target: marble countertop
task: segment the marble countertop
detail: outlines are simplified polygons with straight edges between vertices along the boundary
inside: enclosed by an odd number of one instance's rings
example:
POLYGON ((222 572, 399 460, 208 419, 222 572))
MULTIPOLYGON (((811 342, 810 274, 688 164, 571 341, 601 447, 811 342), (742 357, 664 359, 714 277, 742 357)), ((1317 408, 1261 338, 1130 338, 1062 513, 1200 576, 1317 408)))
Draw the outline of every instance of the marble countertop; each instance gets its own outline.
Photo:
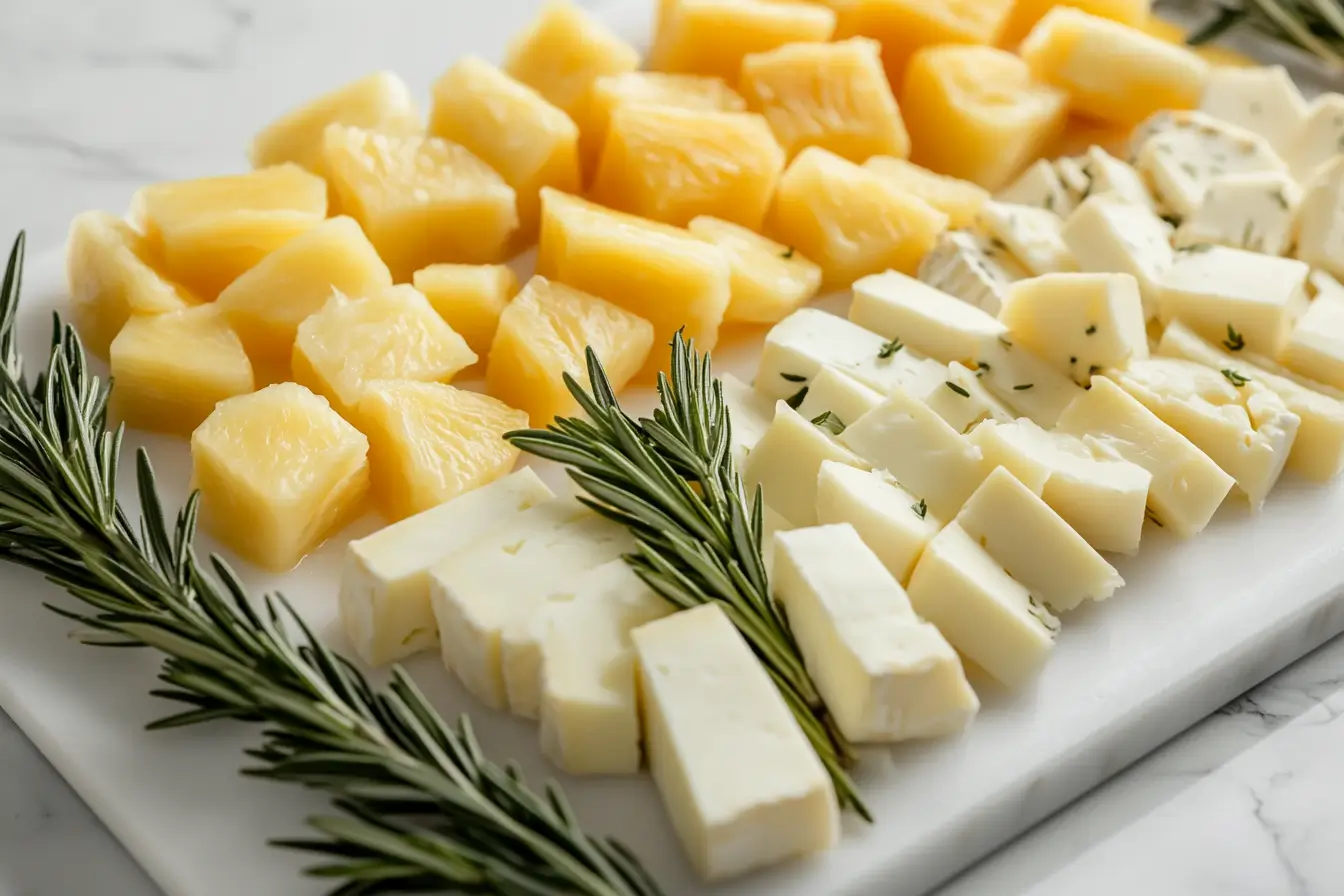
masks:
MULTIPOLYGON (((448 62, 434 37, 470 8, 467 0, 137 0, 94 4, 84 0, 0 1, 0 240, 26 227, 34 251, 60 244, 71 216, 86 208, 124 209, 135 187, 149 181, 242 169, 245 142, 258 126, 297 101, 376 68, 395 68, 413 84, 426 85, 448 62)), ((945 896, 1012 896, 1016 894, 1234 894, 1301 896, 1344 892, 1344 737, 1344 642, 1341 637, 1261 685, 945 886, 945 896)), ((0 712, 0 896, 150 896, 159 892, 16 727, 0 712)), ((493 0, 488 23, 473 13, 473 29, 484 30, 475 52, 497 56, 511 28, 539 0, 493 0)))

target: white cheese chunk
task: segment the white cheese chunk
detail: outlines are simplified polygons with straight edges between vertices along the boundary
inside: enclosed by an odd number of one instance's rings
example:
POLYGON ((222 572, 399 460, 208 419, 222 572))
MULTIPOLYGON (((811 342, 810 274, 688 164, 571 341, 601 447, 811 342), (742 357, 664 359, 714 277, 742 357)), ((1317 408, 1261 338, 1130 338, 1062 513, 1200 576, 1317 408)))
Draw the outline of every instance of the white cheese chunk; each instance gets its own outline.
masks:
POLYGON ((1099 601, 1109 598, 1124 582, 1117 571, 1052 509, 1005 468, 997 467, 964 505, 955 521, 972 538, 1015 580, 1055 611, 1070 611, 1086 600, 1099 601))
POLYGON ((842 427, 856 420, 868 411, 882 403, 884 396, 835 368, 823 368, 808 385, 808 391, 797 409, 798 414, 808 420, 813 420, 829 412, 835 419, 830 428, 842 427))
POLYGON ((489 531, 431 569, 431 602, 440 632, 444 665, 455 673, 466 689, 491 708, 511 710, 535 718, 540 698, 540 649, 533 623, 538 612, 544 612, 547 598, 568 579, 631 550, 635 543, 623 528, 593 513, 573 498, 558 498, 534 506, 506 524, 489 531))
POLYGON ((554 598, 541 624, 542 688, 540 707, 540 741, 543 753, 563 771, 580 775, 635 774, 640 770, 642 751, 635 654, 630 632, 637 627, 670 614, 675 608, 645 584, 624 560, 612 560, 581 575, 564 594, 565 600, 554 598))
POLYGON ((1039 159, 1023 172, 1014 182, 995 197, 999 202, 1035 207, 1053 212, 1059 215, 1067 215, 1073 208, 1074 202, 1055 164, 1046 159, 1039 159))
MULTIPOLYGON (((775 532, 786 531, 795 527, 780 514, 767 505, 762 506, 762 534, 761 545, 763 565, 768 574, 773 564, 774 538, 775 532)), ((824 461, 822 466, 836 462, 830 461, 824 461)), ((844 466, 842 463, 836 466, 844 466)))
POLYGON ((1290 176, 1281 172, 1262 172, 1250 174, 1228 175, 1211 182, 1200 207, 1183 220, 1175 234, 1174 243, 1179 249, 1210 243, 1272 255, 1284 255, 1293 244, 1298 206, 1302 198, 1301 190, 1290 176))
POLYGON ((1100 457, 1127 460, 1147 470, 1152 476, 1147 501, 1151 514, 1165 527, 1182 537, 1191 537, 1204 529, 1234 484, 1233 478, 1184 435, 1107 377, 1099 376, 1093 380, 1092 387, 1061 416, 1059 431, 1079 437, 1100 457))
POLYGON ((852 322, 889 340, 898 339, 908 348, 941 362, 973 362, 984 341, 1006 335, 1007 328, 992 315, 935 288, 895 271, 888 271, 859 279, 853 286, 854 297, 849 310, 849 318, 852 322))
POLYGON ((1308 107, 1306 120, 1285 156, 1293 174, 1299 181, 1306 182, 1313 177, 1321 165, 1334 159, 1344 145, 1344 97, 1337 93, 1325 93, 1313 100, 1308 107))
POLYGON ((935 625, 956 649, 1004 685, 1013 689, 1024 685, 1046 664, 1060 623, 1022 584, 1012 579, 978 542, 955 522, 948 525, 928 544, 911 577, 908 593, 914 609, 922 617, 935 625))
POLYGON ((859 467, 867 465, 849 450, 837 442, 829 430, 811 422, 782 402, 777 407, 775 418, 766 434, 749 454, 741 472, 748 497, 758 486, 762 489, 764 502, 793 526, 807 526, 816 524, 816 492, 818 472, 823 461, 831 460, 859 467))
POLYGON ((1170 243, 1171 227, 1149 209, 1123 200, 1112 194, 1088 197, 1064 224, 1063 237, 1082 271, 1101 273, 1125 273, 1133 276, 1138 283, 1147 319, 1157 317, 1161 278, 1174 261, 1170 243))
POLYGON ((1216 179, 1231 174, 1265 172, 1287 172, 1287 166, 1264 138, 1250 131, 1197 112, 1173 113, 1172 125, 1148 138, 1140 148, 1134 165, 1151 183, 1160 204, 1182 217, 1192 214, 1202 202, 1209 185, 1216 179))
POLYGON ((720 607, 710 604, 674 614, 636 629, 632 636, 637 651, 640 691, 644 704, 646 750, 650 768, 671 821, 694 868, 705 881, 722 880, 796 856, 824 851, 838 842, 839 823, 835 792, 824 768, 765 669, 720 607))
POLYGON ((806 666, 843 736, 855 743, 892 742, 950 734, 965 727, 978 711, 979 701, 966 680, 959 656, 934 626, 917 618, 904 590, 849 524, 837 524, 795 530, 777 534, 771 590, 785 609, 806 666))
POLYGON ((1062 238, 1063 219, 1056 213, 1047 209, 990 201, 983 206, 979 215, 979 224, 993 240, 998 240, 1032 274, 1039 275, 1047 273, 1078 270, 1077 264, 1062 238))
POLYGON ((1100 146, 1091 146, 1084 158, 1082 167, 1088 182, 1086 192, 1079 198, 1079 202, 1091 195, 1109 195, 1118 200, 1155 211, 1155 204, 1142 177, 1132 166, 1116 158, 1100 146))
POLYGON ((1068 195, 1069 200, 1065 208, 1055 209, 1062 217, 1066 217, 1091 191, 1091 179, 1086 169, 1086 156, 1065 156, 1055 160, 1053 166, 1058 175, 1060 181, 1068 195))
POLYGON ((1136 279, 1127 274, 1061 273, 1020 281, 1012 285, 999 319, 1011 329, 1015 343, 1026 348, 1052 364, 1060 372, 1085 385, 1100 368, 1123 364, 1131 358, 1148 357, 1148 346, 1144 311, 1136 279))
POLYGON ((1059 415, 1081 389, 1074 381, 1025 347, 1014 343, 1010 337, 985 342, 977 356, 976 369, 984 386, 1019 416, 1024 416, 1046 427, 1053 427, 1059 415))
POLYGON ((850 524, 895 579, 904 585, 924 548, 941 527, 941 523, 918 496, 904 488, 889 474, 882 471, 868 471, 827 460, 821 465, 817 487, 817 519, 820 524, 850 524))
POLYGON ((1281 363, 1298 374, 1339 389, 1344 389, 1344 288, 1334 286, 1320 291, 1293 328, 1279 358, 1281 363))
POLYGON ((401 521, 348 545, 342 570, 339 597, 340 614, 345 634, 362 661, 378 667, 439 645, 438 630, 430 604, 430 568, 486 532, 515 518, 519 513, 554 496, 531 468, 524 468, 441 505, 401 521))
POLYGON ((930 394, 918 397, 954 430, 964 434, 984 419, 991 419, 1003 422, 1011 422, 1017 415, 985 388, 981 381, 982 371, 973 371, 953 361, 947 367, 947 379, 939 386, 935 386, 930 394))
POLYGON ((1233 373, 1224 374, 1193 362, 1169 358, 1154 358, 1131 364, 1126 370, 1111 373, 1117 385, 1138 399, 1143 405, 1202 450, 1233 479, 1255 509, 1261 506, 1282 472, 1296 436, 1300 421, 1272 391, 1233 373))
POLYGON ((1221 339, 1230 326, 1243 336, 1247 350, 1273 355, 1284 345, 1294 324, 1307 307, 1306 279, 1309 272, 1307 265, 1299 261, 1206 244, 1198 248, 1179 251, 1171 267, 1162 278, 1159 303, 1160 318, 1165 325, 1179 319, 1207 339, 1221 339))
POLYGON ((1007 251, 994 245, 988 237, 967 230, 945 231, 922 261, 918 271, 918 279, 992 315, 997 315, 1007 284, 1030 275, 1028 271, 1007 251))
POLYGON ((1247 67, 1216 66, 1211 69, 1199 107, 1202 112, 1260 135, 1266 139, 1279 155, 1287 159, 1300 137, 1308 116, 1308 104, 1283 65, 1247 67))
POLYGON ((732 431, 732 452, 736 463, 740 467, 747 453, 762 437, 773 418, 775 401, 727 372, 719 376, 726 406, 729 412, 732 431))
POLYGON ((1344 277, 1344 157, 1339 157, 1324 166, 1307 184, 1301 201, 1298 218, 1298 237, 1296 257, 1337 277, 1344 277))

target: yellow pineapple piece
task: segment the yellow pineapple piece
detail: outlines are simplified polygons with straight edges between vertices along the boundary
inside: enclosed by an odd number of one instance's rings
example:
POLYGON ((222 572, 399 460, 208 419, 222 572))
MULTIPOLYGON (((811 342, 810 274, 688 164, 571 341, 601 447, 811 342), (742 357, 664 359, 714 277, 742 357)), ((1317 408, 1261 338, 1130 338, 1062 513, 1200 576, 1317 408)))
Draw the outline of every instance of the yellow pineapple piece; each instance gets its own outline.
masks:
POLYGON ((392 284, 390 272, 356 222, 347 216, 329 220, 277 250, 235 281, 220 294, 217 304, 224 309, 259 373, 267 376, 273 370, 288 371, 295 336, 300 323, 323 307, 335 291, 348 295, 369 295, 392 284))
POLYGON ((247 173, 156 184, 140 189, 132 199, 131 218, 161 254, 166 273, 206 298, 212 298, 237 277, 281 245, 320 223, 327 214, 327 185, 323 179, 296 165, 283 164, 247 173))
MULTIPOLYGON (((542 221, 536 273, 602 298, 652 322, 656 346, 666 346, 679 328, 696 341, 701 351, 714 347, 730 294, 730 268, 724 252, 693 237, 688 231, 611 210, 559 191, 542 190, 542 221)), ((652 352, 644 373, 654 373, 666 363, 666 352, 652 352)))
POLYGON ((405 380, 384 380, 371 383, 360 401, 359 416, 369 437, 374 495, 381 509, 391 520, 399 520, 442 504, 463 493, 490 483, 511 471, 520 451, 502 438, 504 433, 528 426, 528 415, 494 398, 441 383, 427 383, 405 380))
POLYGON ((520 238, 534 237, 539 214, 539 189, 545 185, 573 193, 581 188, 577 126, 565 112, 545 100, 536 90, 518 81, 484 60, 470 55, 456 62, 434 85, 429 133, 463 146, 497 171, 516 193, 520 238))
POLYGON ((969 181, 938 174, 902 159, 888 156, 875 156, 864 162, 864 167, 877 174, 889 183, 923 200, 949 217, 949 227, 956 229, 969 228, 974 225, 983 205, 991 198, 989 192, 969 181))
POLYGON ((822 277, 821 268, 795 249, 730 222, 702 215, 692 220, 687 227, 694 236, 719 247, 727 257, 731 266, 731 294, 724 320, 756 323, 776 323, 814 297, 818 292, 822 277))
POLYGON ((1008 20, 999 37, 999 46, 1014 50, 1040 19, 1056 6, 1069 6, 1096 16, 1112 20, 1135 28, 1144 28, 1148 21, 1152 0, 1016 0, 1008 20))
POLYGON ((109 407, 111 417, 137 429, 189 436, 211 413, 218 402, 254 391, 253 369, 241 343, 218 305, 206 305, 163 314, 133 316, 113 341, 109 353, 113 384, 109 407))
POLYGON ((636 49, 613 32, 599 19, 570 0, 546 0, 533 23, 509 44, 503 68, 508 74, 538 91, 550 102, 574 116, 585 102, 589 86, 599 77, 633 71, 639 67, 640 57, 636 49))
POLYGON ((715 75, 736 83, 744 56, 796 42, 823 42, 831 39, 836 23, 836 13, 826 6, 816 3, 775 0, 661 0, 649 62, 650 68, 661 71, 715 75))
POLYGON ((853 38, 832 43, 796 43, 744 58, 738 88, 753 110, 763 114, 790 158, 807 146, 819 146, 858 163, 876 154, 904 157, 909 154, 909 138, 881 63, 881 45, 869 38, 853 38))
POLYGON ((417 136, 395 137, 358 128, 330 125, 324 135, 324 157, 343 210, 357 219, 398 282, 408 282, 414 271, 436 262, 491 263, 505 259, 518 224, 515 192, 500 175, 464 147, 437 137, 417 136))
POLYGON ((75 217, 68 235, 66 262, 70 298, 69 315, 86 348, 98 357, 106 358, 112 341, 130 317, 177 311, 199 303, 197 299, 159 274, 151 265, 152 250, 141 235, 120 218, 102 211, 87 211, 75 217))
POLYGON ((201 491, 201 524, 241 557, 269 571, 287 571, 358 513, 369 486, 368 439, 333 411, 326 400, 297 384, 285 383, 222 401, 192 435, 193 487, 201 491))
POLYGON ((944 45, 921 50, 910 60, 901 94, 901 108, 913 143, 912 161, 931 170, 973 182, 992 192, 1003 188, 1065 128, 1068 108, 1067 96, 1063 91, 1036 81, 1023 61, 1001 49, 966 45, 944 45))
POLYGON ((913 55, 923 47, 946 44, 983 45, 996 43, 1003 29, 1016 0, 831 0, 839 8, 838 37, 859 35, 876 39, 882 46, 884 66, 894 89, 902 83, 906 66, 913 55))
POLYGON ((329 400, 334 408, 348 420, 358 423, 355 413, 360 398, 370 382, 384 379, 403 379, 430 382, 449 382, 458 372, 476 362, 477 357, 462 338, 435 311, 424 295, 410 285, 397 285, 367 297, 333 296, 326 305, 299 325, 293 351, 292 367, 294 380, 329 400))
POLYGON ((473 265, 439 264, 416 271, 413 277, 414 287, 424 294, 435 311, 461 336, 480 360, 484 360, 488 354, 503 310, 518 291, 518 279, 512 269, 505 265, 473 265))
POLYGON ((683 226, 699 214, 715 215, 759 230, 786 160, 765 119, 755 114, 703 111, 644 105, 625 105, 614 111, 591 190, 592 198, 610 207, 668 224, 683 226))
POLYGON ((653 327, 647 320, 606 301, 573 288, 534 275, 503 312, 491 349, 487 373, 487 391, 508 404, 527 412, 533 426, 543 427, 559 416, 574 416, 580 408, 562 380, 565 373, 588 385, 585 349, 591 347, 596 353, 618 394, 645 365, 653 343, 653 327))
POLYGON ((947 215, 915 196, 897 188, 874 172, 816 146, 799 153, 781 179, 767 233, 817 263, 822 268, 824 288, 844 288, 860 277, 892 268, 911 275, 947 226, 947 215))

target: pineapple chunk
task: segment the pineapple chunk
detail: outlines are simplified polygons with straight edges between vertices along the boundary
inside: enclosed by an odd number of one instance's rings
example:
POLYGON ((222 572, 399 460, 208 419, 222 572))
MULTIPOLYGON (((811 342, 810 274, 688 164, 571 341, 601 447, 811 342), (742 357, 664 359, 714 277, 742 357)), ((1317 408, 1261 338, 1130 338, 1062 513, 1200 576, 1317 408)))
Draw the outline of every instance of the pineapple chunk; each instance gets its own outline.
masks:
POLYGON ((820 289, 821 268, 793 249, 731 222, 702 215, 692 220, 687 227, 693 235, 724 250, 731 267, 731 294, 724 320, 756 323, 776 323, 813 298, 820 289))
POLYGON ((921 199, 948 216, 949 226, 954 229, 970 228, 976 224, 981 209, 990 198, 990 193, 972 182, 939 174, 899 158, 878 155, 867 160, 863 166, 898 188, 921 199))
POLYGON ((201 518, 203 526, 242 557, 269 571, 287 571, 358 512, 369 486, 368 439, 331 409, 327 401, 297 384, 286 383, 222 401, 192 436, 193 487, 201 492, 201 518))
POLYGON ((1136 125, 1160 110, 1197 109, 1209 71, 1208 64, 1186 48, 1175 46, 1133 28, 1068 7, 1056 7, 1043 17, 1023 42, 1019 51, 1035 77, 1067 91, 1072 109, 1089 117, 1118 124, 1136 125))
POLYGON ((836 14, 832 9, 818 3, 771 0, 661 0, 649 62, 654 70, 714 75, 736 82, 745 56, 796 42, 823 42, 831 39, 836 23, 836 14))
POLYGON ((221 309, 211 304, 152 316, 134 315, 112 342, 109 354, 113 386, 110 398, 110 417, 138 429, 189 436, 210 414, 218 402, 254 391, 254 379, 251 364, 237 335, 231 330, 221 309))
POLYGON ((948 45, 923 49, 910 60, 901 94, 901 106, 913 143, 912 161, 937 172, 971 181, 992 192, 1004 187, 1066 127, 1068 99, 1064 91, 1035 81, 1025 63, 1008 52, 988 47, 948 45))
POLYGON ((893 87, 901 83, 908 62, 914 53, 926 46, 946 44, 982 45, 995 43, 1003 29, 1015 0, 843 0, 831 0, 840 12, 836 36, 862 35, 876 39, 882 45, 884 66, 893 87))
POLYGON ((591 190, 594 199, 610 207, 664 223, 683 226, 699 214, 713 215, 759 230, 786 160, 765 119, 758 115, 627 104, 614 110, 591 190))
POLYGON ((355 414, 360 399, 372 380, 401 379, 428 382, 448 382, 460 371, 478 360, 463 338, 438 315, 423 294, 411 286, 399 284, 367 297, 333 296, 322 309, 300 323, 294 345, 292 367, 294 380, 329 400, 341 416, 358 424, 355 414))
POLYGON ((920 199, 897 188, 873 172, 822 149, 812 146, 797 156, 781 178, 768 230, 770 234, 821 266, 824 288, 846 288, 857 278, 892 268, 912 275, 947 226, 947 216, 920 199))
POLYGON ((619 393, 646 364, 653 341, 653 327, 648 321, 599 298, 541 277, 533 277, 502 313, 490 354, 487 375, 488 393, 528 413, 533 426, 546 426, 554 417, 575 415, 579 407, 561 378, 567 373, 588 386, 585 348, 592 347, 601 362, 614 390, 619 393))
MULTIPOLYGON (((1148 21, 1152 0, 1016 0, 1007 22, 1000 35, 998 45, 1010 49, 1015 48, 1040 20, 1056 6, 1069 6, 1098 17, 1118 22, 1133 28, 1145 28, 1148 21)), ((1181 38, 1172 42, 1181 43, 1181 38)))
POLYGON ((288 369, 295 336, 300 323, 324 305, 334 290, 349 295, 369 295, 392 284, 391 275, 354 219, 340 216, 327 221, 277 250, 235 281, 220 294, 217 304, 224 309, 254 364, 264 368, 288 369))
POLYGON ((374 494, 382 510, 394 521, 422 512, 495 480, 510 472, 520 451, 502 438, 504 433, 528 426, 528 415, 490 397, 444 384, 386 379, 369 384, 359 404, 359 416, 369 436, 374 494))
POLYGON ((489 263, 503 260, 519 223, 514 190, 491 168, 465 148, 437 137, 394 137, 358 128, 330 125, 324 135, 324 152, 333 185, 340 197, 341 207, 359 221, 398 282, 408 281, 415 270, 437 262, 489 263))
MULTIPOLYGON (((613 211, 570 195, 544 188, 541 234, 536 266, 538 274, 603 298, 652 322, 656 344, 666 346, 679 328, 704 351, 714 347, 730 294, 730 266, 722 251, 701 241, 684 230, 613 211)), ((651 354, 645 373, 660 370, 667 357, 662 351, 651 354)))
POLYGON ((73 220, 68 237, 66 262, 70 302, 70 316, 86 348, 98 357, 106 358, 113 339, 132 316, 157 314, 181 310, 198 303, 195 298, 160 275, 148 262, 152 251, 142 236, 121 219, 106 212, 89 211, 80 214, 73 220))
POLYGON ((496 170, 516 193, 519 224, 518 238, 534 238, 539 216, 539 189, 546 185, 572 193, 581 189, 577 126, 569 116, 543 98, 536 90, 518 81, 484 60, 470 55, 456 62, 434 85, 429 133, 461 145, 496 170))
POLYGON ((132 199, 130 218, 161 255, 166 274, 207 298, 213 298, 232 281, 278 247, 322 222, 327 212, 327 184, 321 178, 293 164, 284 164, 243 174, 155 184, 139 190, 132 199))
POLYGON ((584 103, 591 84, 599 77, 633 71, 639 67, 640 57, 635 48, 620 38, 596 17, 569 0, 547 0, 534 22, 509 45, 503 68, 509 75, 536 90, 551 103, 572 115, 577 114, 584 103))
POLYGON ((790 158, 807 146, 819 146, 858 163, 878 153, 905 158, 911 146, 896 101, 881 65, 881 45, 865 37, 830 43, 795 43, 744 58, 738 88, 753 110, 763 113, 790 158))
POLYGON ((483 361, 492 344, 501 313, 518 291, 518 277, 508 265, 473 265, 439 264, 416 271, 413 277, 413 286, 424 294, 436 312, 464 339, 471 350, 483 361))

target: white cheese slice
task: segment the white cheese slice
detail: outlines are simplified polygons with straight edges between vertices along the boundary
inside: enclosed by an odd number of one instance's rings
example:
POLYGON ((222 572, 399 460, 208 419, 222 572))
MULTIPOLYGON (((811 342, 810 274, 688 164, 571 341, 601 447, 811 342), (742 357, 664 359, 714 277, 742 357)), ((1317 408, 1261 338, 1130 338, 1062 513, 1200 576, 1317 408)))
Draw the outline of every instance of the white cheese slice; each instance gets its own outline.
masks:
POLYGON ((1064 224, 1063 237, 1082 271, 1100 273, 1125 273, 1133 276, 1138 283, 1147 319, 1157 317, 1161 278, 1173 263, 1173 253, 1170 243, 1171 227, 1149 209, 1123 200, 1112 194, 1088 197, 1064 224))
POLYGON ((1010 422, 1018 416, 985 388, 981 381, 982 371, 973 371, 953 361, 947 367, 947 379, 939 386, 935 386, 930 394, 918 397, 954 430, 964 434, 984 419, 991 419, 1003 422, 1010 422))
POLYGON ((1155 204, 1142 177, 1132 166, 1116 158, 1100 146, 1091 146, 1081 164, 1088 182, 1087 191, 1079 197, 1079 202, 1091 195, 1110 195, 1115 199, 1155 211, 1155 204))
POLYGON ((773 418, 775 401, 727 372, 719 376, 725 402, 729 412, 732 435, 732 451, 735 462, 740 467, 749 451, 762 437, 773 418))
POLYGON ((1344 277, 1344 157, 1338 157, 1324 165, 1306 185, 1299 209, 1296 257, 1337 277, 1344 277))
POLYGON ((935 625, 956 649, 1005 686, 1013 689, 1024 685, 1044 666, 1053 648, 1059 622, 1026 588, 1009 576, 979 543, 955 522, 946 526, 928 545, 915 568, 907 590, 914 609, 922 617, 935 625))
POLYGON ((1079 437, 1100 457, 1127 460, 1147 470, 1152 476, 1147 502, 1155 521, 1182 537, 1191 537, 1204 529, 1234 484, 1233 478, 1185 436, 1105 375, 1093 379, 1092 387, 1061 416, 1059 431, 1079 437))
POLYGON ((1174 237, 1174 245, 1181 248, 1210 243, 1272 255, 1284 255, 1293 244, 1298 209, 1302 196, 1301 190, 1291 176, 1281 171, 1223 176, 1211 183, 1199 208, 1183 220, 1174 237))
POLYGON ((439 645, 438 631, 430 603, 430 569, 484 533, 515 518, 523 511, 554 496, 531 468, 524 468, 441 505, 401 521, 348 545, 341 574, 339 605, 343 629, 356 653, 370 666, 381 666, 439 645))
POLYGON ((785 609, 806 666, 843 736, 855 743, 893 742, 946 735, 965 728, 979 709, 979 701, 966 680, 959 656, 934 626, 917 618, 904 590, 849 524, 835 524, 795 530, 777 534, 771 590, 785 609))
POLYGON ((1026 417, 1045 427, 1053 427, 1059 415, 1076 396, 1081 389, 1074 381, 1025 347, 1014 343, 1012 338, 1000 338, 985 342, 977 356, 976 369, 982 384, 1018 416, 1026 417))
POLYGON ((1004 246, 1032 274, 1039 275, 1047 273, 1078 270, 1077 264, 1062 238, 1063 219, 1055 212, 1042 208, 991 201, 983 206, 978 217, 979 224, 991 238, 1004 246))
POLYGON ((1069 198, 1065 208, 1054 210, 1065 218, 1091 191, 1091 179, 1085 167, 1086 156, 1064 156, 1055 160, 1053 166, 1069 198))
POLYGON ((1216 66, 1211 69, 1199 107, 1202 112, 1260 135, 1265 138, 1280 156, 1288 159, 1300 138, 1308 116, 1308 104, 1283 65, 1246 67, 1216 66))
POLYGON ((1006 335, 1007 328, 992 315, 948 294, 898 272, 888 271, 859 279, 853 286, 854 297, 849 310, 849 318, 852 322, 889 340, 896 339, 916 352, 942 362, 973 362, 985 341, 1006 335))
POLYGON ((1298 374, 1339 389, 1344 389, 1344 289, 1335 284, 1333 288, 1321 289, 1293 328, 1279 358, 1280 363, 1298 374))
POLYGON ((918 496, 904 488, 889 474, 882 471, 868 471, 827 460, 820 467, 817 488, 817 521, 822 525, 845 523, 851 525, 896 580, 904 585, 924 548, 941 527, 941 523, 918 496))
POLYGON ((965 230, 956 230, 942 233, 933 249, 926 254, 918 270, 918 279, 992 315, 997 315, 1006 286, 1015 280, 1029 276, 1029 272, 1010 253, 995 245, 984 235, 965 230))
POLYGON ((821 370, 808 385, 808 391, 797 409, 798 414, 808 420, 813 420, 829 412, 833 417, 830 428, 842 427, 856 420, 868 411, 882 403, 884 396, 837 369, 828 367, 821 370))
POLYGON ((561 600, 553 595, 548 612, 541 621, 542 690, 539 710, 541 747, 544 754, 566 773, 582 775, 635 774, 640 770, 642 751, 635 654, 630 632, 637 627, 670 614, 675 608, 645 584, 624 560, 612 560, 579 576, 561 600))
POLYGON ((964 505, 955 522, 973 539, 1015 580, 1055 611, 1070 611, 1085 601, 1100 601, 1108 598, 1124 583, 1117 571, 1052 509, 1005 468, 997 467, 964 505))
POLYGON ((1199 207, 1210 184, 1216 179, 1231 174, 1265 172, 1287 172, 1287 166, 1264 138, 1255 133, 1197 112, 1172 113, 1169 126, 1148 138, 1138 150, 1135 166, 1151 184, 1159 205, 1169 209, 1182 218, 1191 214, 1199 207))
MULTIPOLYGON (((762 506, 762 533, 761 546, 763 565, 767 573, 773 567, 774 533, 795 528, 792 524, 780 514, 767 505, 762 506)), ((836 463, 832 461, 824 461, 822 465, 836 463)))
POLYGON ((637 653, 648 762, 668 814, 693 867, 705 881, 722 880, 796 856, 824 851, 838 842, 839 824, 835 793, 825 769, 764 668, 720 607, 708 605, 674 614, 636 629, 632 635, 637 653))
POLYGON ((1293 174, 1299 181, 1306 182, 1314 176, 1320 166, 1336 157, 1344 143, 1344 97, 1337 93, 1325 93, 1313 100, 1308 107, 1306 120, 1285 156, 1293 174))
POLYGON ((816 524, 816 492, 818 472, 823 461, 830 460, 865 468, 865 463, 837 441, 830 430, 811 422, 780 401, 774 419, 766 434, 749 454, 741 472, 748 497, 760 486, 764 502, 779 514, 792 526, 807 526, 816 524))
POLYGON ((547 597, 568 579, 630 551, 635 545, 625 529, 593 513, 573 498, 558 498, 536 505, 504 525, 486 533, 431 569, 431 602, 440 632, 443 662, 473 695, 490 707, 535 717, 540 699, 540 650, 532 620, 545 608, 547 597))
POLYGON ((1073 209, 1074 201, 1055 164, 1046 159, 1039 159, 1023 172, 1014 182, 995 197, 999 202, 1035 207, 1053 212, 1059 215, 1066 215, 1073 209))

